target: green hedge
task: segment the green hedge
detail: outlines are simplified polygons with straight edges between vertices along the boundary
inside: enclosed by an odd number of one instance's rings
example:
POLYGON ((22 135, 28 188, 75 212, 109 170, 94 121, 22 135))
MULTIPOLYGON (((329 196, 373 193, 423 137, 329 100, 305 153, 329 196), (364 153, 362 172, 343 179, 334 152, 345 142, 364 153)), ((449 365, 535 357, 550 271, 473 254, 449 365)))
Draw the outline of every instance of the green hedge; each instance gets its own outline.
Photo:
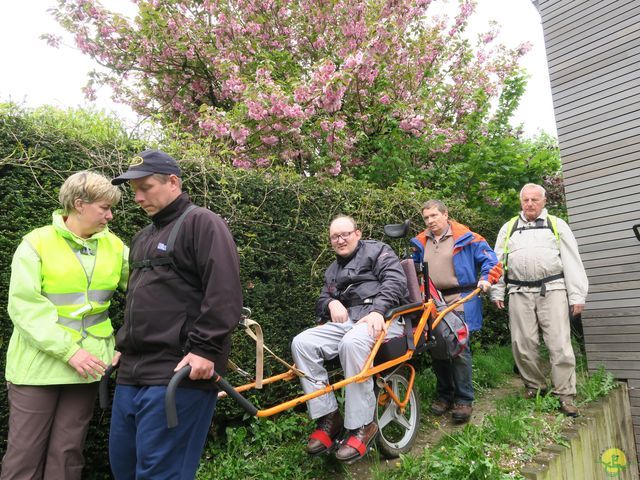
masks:
MULTIPOLYGON (((289 344, 294 335, 312 324, 314 303, 322 283, 322 273, 333 257, 327 238, 327 226, 331 218, 340 213, 353 215, 359 222, 365 238, 384 239, 382 225, 411 218, 414 235, 423 227, 419 206, 433 193, 400 186, 378 191, 365 183, 345 178, 337 180, 305 178, 282 171, 243 171, 218 166, 213 161, 195 157, 183 160, 185 186, 195 203, 206 206, 227 219, 240 251, 244 303, 253 309, 253 318, 263 325, 266 343, 279 355, 290 359, 289 344)), ((91 168, 111 176, 125 169, 129 158, 144 147, 141 141, 129 138, 117 121, 90 112, 76 111, 62 112, 50 109, 25 112, 12 105, 0 105, 0 285, 0 366, 3 375, 6 345, 12 329, 6 310, 11 257, 22 236, 34 228, 49 223, 51 211, 57 207, 57 191, 63 180, 74 171, 91 168)), ((94 478, 108 477, 107 453, 108 414, 97 409, 90 433, 87 451, 87 476, 94 478)), ((134 203, 129 190, 125 189, 122 201, 114 210, 113 230, 126 242, 149 220, 134 203)), ((491 244, 505 218, 496 218, 466 208, 454 200, 445 199, 453 217, 486 236, 491 244)), ((505 316, 492 312, 485 321, 485 327, 476 339, 480 344, 508 340, 505 316)), ((234 336, 233 359, 247 371, 253 367, 254 346, 241 332, 234 336)), ((293 382, 280 387, 266 389, 252 397, 263 406, 276 404, 298 386, 293 382)), ((5 451, 7 418, 6 393, 2 388, 0 398, 0 452, 5 451)), ((218 425, 239 416, 239 411, 229 400, 219 403, 216 419, 218 425)), ((115 325, 121 325, 124 296, 117 295, 112 313, 115 325)), ((407 246, 406 240, 389 241, 399 253, 407 246)), ((268 362, 266 374, 282 370, 278 364, 268 362)), ((181 159, 180 152, 170 152, 181 159)))

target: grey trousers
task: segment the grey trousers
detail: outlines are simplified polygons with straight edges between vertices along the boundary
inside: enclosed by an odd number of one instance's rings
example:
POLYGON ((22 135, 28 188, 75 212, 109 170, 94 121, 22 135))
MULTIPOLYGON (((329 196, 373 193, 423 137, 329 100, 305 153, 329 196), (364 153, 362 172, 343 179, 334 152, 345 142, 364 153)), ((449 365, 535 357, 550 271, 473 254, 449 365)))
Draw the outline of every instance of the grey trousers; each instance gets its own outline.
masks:
MULTIPOLYGON (((375 339, 369 335, 367 324, 357 324, 350 320, 342 324, 329 322, 325 324, 305 330, 294 338, 292 344, 292 356, 297 367, 314 381, 301 377, 301 384, 305 394, 318 390, 328 383, 328 375, 323 362, 339 356, 345 377, 353 376, 361 371, 375 343, 375 339)), ((344 425, 346 429, 354 430, 373 421, 376 403, 373 387, 373 378, 360 383, 354 382, 345 386, 345 404, 344 425)), ((313 420, 339 409, 334 393, 328 393, 307 402, 309 415, 313 420)), ((388 330, 386 338, 392 338, 404 334, 403 327, 394 321, 388 330)))
POLYGON ((88 384, 43 386, 26 386, 7 384, 10 413, 9 418, 9 430, 6 453, 3 459, 0 480, 34 480, 38 479, 73 480, 80 480, 84 464, 83 447, 94 406, 98 387, 98 382, 88 384))
POLYGON ((547 379, 545 373, 548 369, 539 353, 539 330, 542 331, 543 339, 549 351, 549 359, 551 366, 551 378, 553 385, 553 392, 563 400, 571 399, 576 395, 575 357, 571 343, 568 298, 565 290, 546 291, 546 296, 542 297, 538 292, 516 292, 509 294, 509 314, 513 355, 526 387, 535 388, 547 388, 547 379))

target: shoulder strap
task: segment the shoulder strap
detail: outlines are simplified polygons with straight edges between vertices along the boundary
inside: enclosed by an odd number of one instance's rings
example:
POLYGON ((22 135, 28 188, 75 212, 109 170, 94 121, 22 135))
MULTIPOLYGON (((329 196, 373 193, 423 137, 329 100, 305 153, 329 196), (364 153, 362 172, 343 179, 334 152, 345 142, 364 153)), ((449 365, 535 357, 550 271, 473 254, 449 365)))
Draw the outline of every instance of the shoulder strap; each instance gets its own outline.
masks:
POLYGON ((506 235, 504 243, 503 252, 503 269, 506 280, 507 277, 508 268, 509 242, 510 238, 514 232, 514 228, 518 221, 520 216, 515 216, 508 221, 506 235))
POLYGON ((506 247, 507 242, 513 234, 516 229, 514 228, 517 224, 520 216, 516 216, 509 220, 509 221, 507 225, 507 229, 505 243, 505 249, 506 247))
POLYGON ((179 269, 175 263, 172 253, 175 242, 179 232, 188 214, 197 208, 196 205, 191 204, 177 219, 169 235, 166 246, 166 256, 171 259, 169 265, 183 281, 193 287, 200 288, 201 282, 197 275, 193 274, 192 272, 179 269))
MULTIPOLYGON (((516 230, 523 230, 521 229, 515 228, 519 220, 519 215, 509 220, 507 225, 507 229, 503 252, 503 268, 505 276, 505 282, 508 278, 508 262, 509 248, 508 246, 510 238, 516 230)), ((560 235, 557 228, 557 217, 549 214, 547 217, 548 226, 537 226, 531 228, 547 228, 551 230, 559 247, 560 243, 560 235)))
MULTIPOLYGON (((183 211, 172 227, 167 242, 164 256, 153 258, 146 258, 140 261, 134 262, 130 264, 131 269, 140 268, 151 268, 162 265, 168 265, 183 281, 192 286, 197 288, 200 284, 198 277, 190 272, 180 270, 175 263, 172 254, 176 239, 181 228, 188 214, 198 207, 192 204, 183 211)), ((141 231, 150 230, 153 224, 150 224, 141 231)))
POLYGON ((193 210, 197 208, 196 205, 191 204, 185 210, 178 218, 175 223, 169 235, 168 240, 166 246, 166 255, 170 256, 173 250, 174 244, 180 229, 187 215, 193 210))
POLYGON ((552 215, 548 215, 548 222, 559 246, 560 242, 560 236, 559 232, 557 228, 557 217, 556 217, 552 215))

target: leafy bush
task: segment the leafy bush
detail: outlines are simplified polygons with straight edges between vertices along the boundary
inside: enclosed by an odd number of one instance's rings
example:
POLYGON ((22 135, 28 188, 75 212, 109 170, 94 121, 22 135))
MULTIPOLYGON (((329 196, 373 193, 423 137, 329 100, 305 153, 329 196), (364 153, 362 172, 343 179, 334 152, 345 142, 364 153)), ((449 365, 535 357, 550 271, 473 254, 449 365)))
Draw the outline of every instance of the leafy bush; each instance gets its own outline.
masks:
MULTIPOLYGON (((314 303, 321 287, 323 271, 334 258, 327 240, 327 225, 335 214, 344 213, 356 216, 365 238, 384 239, 382 225, 412 218, 414 235, 422 228, 419 206, 434 193, 397 184, 382 191, 365 182, 346 178, 331 180, 302 177, 284 170, 246 171, 216 165, 209 158, 190 152, 189 156, 167 149, 182 160, 185 187, 194 201, 219 213, 228 221, 240 251, 244 304, 253 308, 254 318, 264 327, 266 343, 280 356, 290 359, 289 344, 294 335, 312 324, 314 303)), ((11 257, 22 236, 34 228, 47 224, 52 210, 57 208, 57 190, 67 176, 80 169, 94 169, 112 177, 125 169, 130 157, 147 146, 141 140, 131 139, 115 120, 90 112, 47 109, 25 112, 13 105, 0 105, 0 220, 0 325, 0 368, 4 371, 6 346, 12 327, 6 309, 11 257)), ((97 410, 87 442, 87 477, 108 478, 106 451, 109 414, 97 410)), ((149 220, 133 202, 130 190, 125 189, 122 201, 114 209, 113 231, 126 241, 149 220)), ((451 215, 493 241, 504 220, 468 209, 460 201, 444 199, 450 205, 451 215)), ((248 371, 254 362, 254 345, 241 332, 234 336, 234 360, 248 371)), ((273 405, 298 390, 296 381, 266 389, 257 394, 261 406, 273 405)), ((230 401, 220 402, 216 418, 219 429, 242 414, 230 401)), ((123 295, 116 295, 111 313, 116 328, 122 323, 123 295)), ((484 330, 476 339, 491 338, 492 324, 503 328, 505 319, 488 317, 484 330)), ((5 448, 8 408, 0 411, 0 454, 5 448)), ((399 252, 405 247, 407 241, 392 241, 392 246, 399 252)), ((266 375, 283 368, 271 362, 266 367, 266 375)), ((6 391, 0 392, 0 403, 6 405, 6 391)), ((245 383, 233 376, 229 379, 236 383, 245 383)))

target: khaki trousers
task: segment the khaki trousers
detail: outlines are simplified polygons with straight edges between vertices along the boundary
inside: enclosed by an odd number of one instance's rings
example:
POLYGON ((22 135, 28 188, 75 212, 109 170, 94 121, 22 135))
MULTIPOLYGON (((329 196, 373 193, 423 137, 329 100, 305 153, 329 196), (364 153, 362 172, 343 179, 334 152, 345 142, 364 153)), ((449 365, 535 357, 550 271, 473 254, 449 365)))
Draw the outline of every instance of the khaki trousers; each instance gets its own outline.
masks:
POLYGON ((80 480, 84 464, 83 447, 94 406, 99 382, 89 384, 42 386, 25 386, 7 383, 10 413, 7 448, 2 464, 1 480, 80 480))
POLYGON ((546 291, 546 296, 542 297, 539 292, 515 292, 509 294, 509 313, 513 355, 526 387, 533 388, 547 388, 547 379, 545 373, 549 368, 539 355, 539 330, 542 331, 544 341, 549 351, 549 362, 551 366, 551 378, 553 385, 553 392, 563 400, 574 398, 576 391, 575 358, 571 343, 569 316, 569 308, 566 290, 546 291))

